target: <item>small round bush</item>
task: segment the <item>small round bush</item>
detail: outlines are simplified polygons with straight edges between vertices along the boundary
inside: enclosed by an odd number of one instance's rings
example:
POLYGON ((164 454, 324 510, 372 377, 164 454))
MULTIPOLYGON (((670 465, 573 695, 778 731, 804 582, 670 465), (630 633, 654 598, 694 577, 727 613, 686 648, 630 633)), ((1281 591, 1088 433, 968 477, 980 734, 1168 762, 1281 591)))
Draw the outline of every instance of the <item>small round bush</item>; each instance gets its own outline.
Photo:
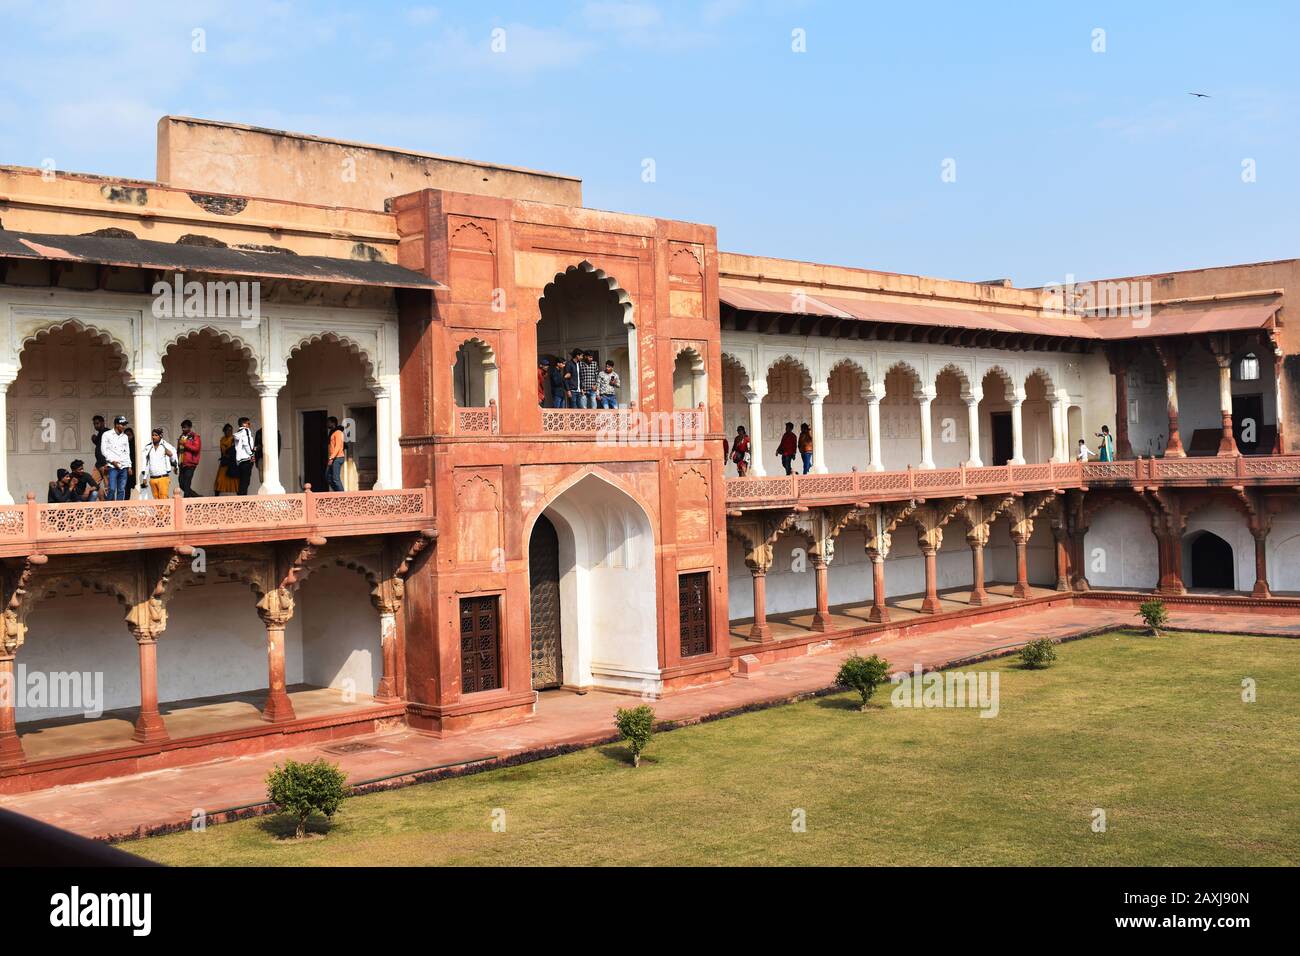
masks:
POLYGON ((1021 648, 1020 655, 1023 666, 1029 669, 1045 668, 1057 659, 1057 655, 1053 642, 1045 637, 1030 642, 1021 648))
POLYGON ((866 659, 855 653, 844 660, 836 676, 836 684, 858 691, 861 697, 860 711, 865 711, 877 685, 884 682, 888 674, 889 662, 874 654, 866 659))
POLYGON ((643 704, 631 709, 618 709, 615 716, 615 721, 620 737, 628 743, 634 768, 639 766, 640 755, 648 746, 652 737, 655 714, 650 706, 643 704))
POLYGON ((277 806, 279 812, 293 819, 296 825, 295 838, 300 839, 305 836, 307 822, 313 813, 319 813, 329 819, 336 813, 347 794, 346 776, 338 766, 321 758, 307 763, 287 759, 283 766, 277 764, 267 777, 267 798, 277 806))
POLYGON ((1149 630, 1152 636, 1160 636, 1160 629, 1168 624, 1168 615, 1167 608, 1161 600, 1154 598, 1144 602, 1139 606, 1138 613, 1149 630))

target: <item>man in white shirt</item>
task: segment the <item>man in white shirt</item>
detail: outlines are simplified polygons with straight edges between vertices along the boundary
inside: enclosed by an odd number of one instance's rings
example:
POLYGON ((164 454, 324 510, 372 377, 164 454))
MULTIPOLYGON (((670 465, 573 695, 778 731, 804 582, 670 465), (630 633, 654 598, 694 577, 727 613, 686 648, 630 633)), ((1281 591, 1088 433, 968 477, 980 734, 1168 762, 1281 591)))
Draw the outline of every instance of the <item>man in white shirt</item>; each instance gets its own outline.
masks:
POLYGON ((1077 460, 1081 462, 1087 462, 1090 458, 1096 454, 1088 448, 1084 439, 1078 439, 1077 460))
POLYGON ((177 465, 177 455, 175 447, 163 440, 163 428, 153 428, 150 441, 144 448, 144 460, 141 465, 142 475, 141 487, 149 486, 153 499, 164 500, 169 497, 171 472, 177 465))
POLYGON ((234 446, 236 469, 239 485, 238 494, 245 497, 248 493, 254 461, 255 440, 251 427, 251 420, 247 417, 241 417, 238 421, 238 426, 234 434, 234 446))
POLYGON ((114 420, 113 429, 104 433, 100 440, 100 451, 107 463, 108 470, 107 481, 107 500, 126 500, 128 496, 129 473, 131 466, 131 447, 130 438, 125 432, 128 422, 125 416, 118 415, 114 420))

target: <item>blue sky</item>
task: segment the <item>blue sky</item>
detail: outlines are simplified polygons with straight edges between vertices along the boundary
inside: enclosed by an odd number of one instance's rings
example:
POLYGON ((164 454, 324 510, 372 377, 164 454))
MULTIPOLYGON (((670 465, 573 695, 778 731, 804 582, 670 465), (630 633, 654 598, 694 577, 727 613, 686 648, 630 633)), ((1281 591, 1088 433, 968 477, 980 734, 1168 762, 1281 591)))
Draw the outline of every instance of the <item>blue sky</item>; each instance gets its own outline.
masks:
POLYGON ((203 116, 569 173, 582 177, 588 206, 715 224, 722 249, 964 279, 1011 278, 1020 285, 1300 256, 1300 97, 1294 48, 1300 21, 1296 3, 852 3, 715 0, 711 2, 445 3, 79 3, 0 1, 0 162, 152 179, 156 119, 167 113, 203 116), (191 51, 195 28, 203 29, 207 52, 191 51), (497 28, 505 30, 505 52, 489 49, 497 28), (654 159, 655 182, 642 181, 643 160, 654 159), (791 49, 794 30, 804 30, 806 52, 791 49), (948 159, 955 160, 955 182, 940 177, 948 159), (1255 182, 1242 182, 1246 160, 1254 163, 1255 182), (1096 29, 1104 30, 1104 52, 1094 52, 1096 29))

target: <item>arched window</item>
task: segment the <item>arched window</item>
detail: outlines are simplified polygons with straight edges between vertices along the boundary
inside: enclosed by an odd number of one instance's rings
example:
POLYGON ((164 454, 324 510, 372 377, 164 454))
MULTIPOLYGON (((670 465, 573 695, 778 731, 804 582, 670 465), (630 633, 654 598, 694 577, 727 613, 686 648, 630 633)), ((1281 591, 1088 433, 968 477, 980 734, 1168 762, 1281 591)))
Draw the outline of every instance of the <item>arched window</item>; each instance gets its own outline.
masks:
POLYGON ((553 282, 547 285, 539 302, 540 316, 537 326, 537 352, 540 359, 567 359, 576 348, 591 353, 601 370, 607 360, 612 360, 622 386, 614 396, 618 406, 628 406, 637 402, 639 390, 636 331, 632 316, 632 301, 614 278, 585 261, 556 276, 553 282))
POLYGON ((479 339, 471 339, 459 345, 452 374, 454 405, 463 408, 478 408, 487 407, 489 402, 497 400, 497 369, 495 355, 488 345, 479 339))

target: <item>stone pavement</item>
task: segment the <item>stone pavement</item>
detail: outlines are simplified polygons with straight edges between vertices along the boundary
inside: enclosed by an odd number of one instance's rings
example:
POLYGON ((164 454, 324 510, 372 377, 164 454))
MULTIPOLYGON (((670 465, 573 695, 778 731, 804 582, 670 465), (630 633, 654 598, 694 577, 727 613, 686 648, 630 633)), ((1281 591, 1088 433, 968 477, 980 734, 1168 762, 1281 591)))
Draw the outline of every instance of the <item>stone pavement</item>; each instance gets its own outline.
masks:
MULTIPOLYGON (((556 691, 540 695, 535 718, 513 726, 485 728, 438 740, 406 729, 328 743, 258 754, 0 798, 2 806, 87 836, 111 839, 189 826, 194 810, 202 810, 212 822, 264 811, 266 773, 274 764, 287 758, 310 760, 323 755, 341 765, 352 783, 364 789, 380 789, 480 768, 504 761, 534 759, 613 739, 613 711, 630 703, 627 696, 596 692, 580 695, 556 691)), ((1057 641, 1135 623, 1131 608, 1060 607, 1034 610, 1013 617, 957 626, 938 634, 861 642, 852 649, 883 654, 894 669, 909 670, 916 664, 931 668, 1009 653, 1027 639, 1047 636, 1057 641)), ((653 703, 658 719, 686 724, 825 692, 850 647, 810 644, 808 655, 762 666, 750 676, 682 692, 653 703)), ((1282 616, 1199 611, 1171 612, 1171 628, 1300 637, 1300 621, 1282 616)))

